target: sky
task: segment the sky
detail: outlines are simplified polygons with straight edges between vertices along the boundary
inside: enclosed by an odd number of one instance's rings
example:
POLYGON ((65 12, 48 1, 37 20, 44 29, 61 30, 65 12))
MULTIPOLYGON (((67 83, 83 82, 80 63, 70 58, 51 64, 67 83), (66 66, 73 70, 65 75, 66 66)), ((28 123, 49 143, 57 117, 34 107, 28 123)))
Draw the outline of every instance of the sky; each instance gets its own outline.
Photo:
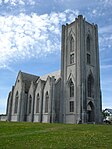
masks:
POLYGON ((101 80, 102 100, 103 109, 108 108, 112 108, 112 0, 59 0, 0 0, 0 114, 5 114, 8 94, 15 82, 19 70, 40 76, 60 69, 61 55, 60 56, 61 48, 61 30, 62 24, 70 23, 75 20, 78 15, 82 15, 91 23, 98 24, 99 40, 100 60, 100 76, 101 80))

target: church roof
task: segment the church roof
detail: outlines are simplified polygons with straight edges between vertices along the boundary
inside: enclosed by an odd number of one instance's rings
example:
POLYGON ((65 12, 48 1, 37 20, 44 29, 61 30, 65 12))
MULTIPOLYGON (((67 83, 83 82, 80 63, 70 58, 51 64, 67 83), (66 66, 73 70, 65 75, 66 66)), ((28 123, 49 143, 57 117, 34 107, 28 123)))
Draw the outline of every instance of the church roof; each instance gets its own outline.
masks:
POLYGON ((25 91, 27 92, 28 91, 32 81, 35 82, 37 79, 38 81, 39 76, 37 76, 35 75, 22 72, 21 73, 22 80, 25 84, 25 91))
POLYGON ((30 87, 31 83, 31 82, 35 82, 33 83, 37 82, 37 81, 39 78, 44 81, 46 81, 49 75, 49 77, 50 77, 54 76, 57 81, 60 77, 60 70, 59 70, 45 75, 44 76, 40 76, 40 77, 35 75, 23 72, 20 71, 22 80, 25 84, 25 90, 27 93, 30 87))
POLYGON ((57 81, 60 77, 60 70, 54 72, 44 75, 45 76, 40 76, 40 79, 46 81, 48 76, 50 77, 54 76, 57 81))
POLYGON ((34 82, 40 77, 32 74, 31 74, 23 72, 21 72, 22 77, 23 81, 28 81, 26 80, 34 81, 34 82))

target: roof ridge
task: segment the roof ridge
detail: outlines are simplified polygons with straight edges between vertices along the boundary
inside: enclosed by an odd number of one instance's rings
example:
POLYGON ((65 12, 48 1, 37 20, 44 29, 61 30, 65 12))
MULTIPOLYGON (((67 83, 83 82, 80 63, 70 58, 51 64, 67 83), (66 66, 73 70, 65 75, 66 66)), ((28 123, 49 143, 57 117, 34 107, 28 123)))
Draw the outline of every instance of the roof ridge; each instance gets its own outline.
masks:
POLYGON ((21 71, 22 74, 30 75, 38 77, 40 77, 34 74, 29 73, 21 71))

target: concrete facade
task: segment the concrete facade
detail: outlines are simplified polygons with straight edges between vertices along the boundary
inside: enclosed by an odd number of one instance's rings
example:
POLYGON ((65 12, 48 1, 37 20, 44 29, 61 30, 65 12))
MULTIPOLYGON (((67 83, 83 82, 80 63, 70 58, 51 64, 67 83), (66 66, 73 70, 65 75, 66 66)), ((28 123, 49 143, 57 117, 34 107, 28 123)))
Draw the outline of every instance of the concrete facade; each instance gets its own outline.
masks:
POLYGON ((97 25, 91 24, 85 21, 85 19, 81 15, 76 18, 74 22, 68 25, 68 24, 62 26, 62 51, 61 49, 62 55, 61 53, 62 59, 61 67, 62 85, 62 89, 63 93, 62 97, 63 107, 63 121, 66 123, 77 123, 80 121, 83 123, 89 122, 93 122, 93 121, 97 123, 101 122, 101 106, 102 108, 101 101, 100 80, 99 61, 99 57, 98 36, 98 30, 97 25), (70 96, 69 91, 70 85, 70 81, 71 79, 74 85, 74 96, 70 96), (72 102, 74 107, 74 111, 70 112, 70 102, 72 102), (74 44, 73 50, 69 49, 71 48, 71 40, 73 40, 73 44, 74 44), (73 62, 70 62, 71 57, 69 56, 73 55, 73 62))
POLYGON ((52 123, 56 122, 67 123, 101 123, 101 117, 102 105, 100 85, 99 57, 98 36, 98 29, 97 25, 91 24, 87 22, 83 16, 79 15, 72 24, 67 24, 62 26, 62 32, 61 55, 61 71, 56 72, 41 77, 25 73, 20 71, 16 80, 16 84, 12 87, 12 91, 9 94, 7 105, 7 120, 12 121, 24 121, 35 122, 52 123))

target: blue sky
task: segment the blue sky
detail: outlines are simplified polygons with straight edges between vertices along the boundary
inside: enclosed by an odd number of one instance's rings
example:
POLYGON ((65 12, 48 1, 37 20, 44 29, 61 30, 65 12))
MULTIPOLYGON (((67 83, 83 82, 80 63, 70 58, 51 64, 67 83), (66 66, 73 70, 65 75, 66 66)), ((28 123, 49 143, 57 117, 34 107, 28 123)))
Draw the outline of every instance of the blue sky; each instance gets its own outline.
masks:
POLYGON ((99 30, 99 40, 100 58, 100 62, 101 84, 102 94, 103 108, 112 108, 112 46, 112 0, 96 0, 92 1, 88 0, 0 0, 0 113, 5 113, 8 93, 15 82, 18 71, 20 70, 38 75, 43 75, 60 69, 60 61, 61 25, 67 22, 69 23, 75 20, 78 14, 82 14, 86 19, 88 21, 92 23, 98 24, 99 30))

